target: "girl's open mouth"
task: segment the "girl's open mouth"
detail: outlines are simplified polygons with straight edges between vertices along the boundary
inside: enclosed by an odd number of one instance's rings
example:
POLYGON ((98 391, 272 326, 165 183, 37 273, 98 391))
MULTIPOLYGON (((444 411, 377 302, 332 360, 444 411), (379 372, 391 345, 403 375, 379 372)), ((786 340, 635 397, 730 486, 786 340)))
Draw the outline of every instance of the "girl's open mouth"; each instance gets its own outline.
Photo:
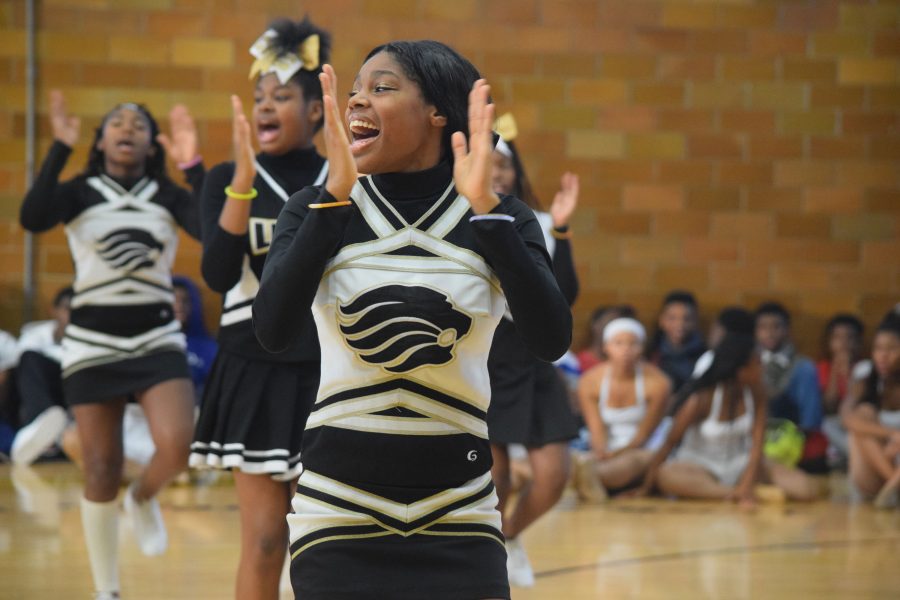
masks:
POLYGON ((368 121, 360 119, 351 119, 349 123, 349 128, 352 141, 351 146, 351 152, 355 153, 363 149, 374 142, 380 133, 380 129, 375 125, 368 121))
POLYGON ((269 143, 275 140, 278 136, 280 132, 280 126, 276 123, 268 122, 266 123, 259 123, 257 126, 257 135, 259 143, 269 143))

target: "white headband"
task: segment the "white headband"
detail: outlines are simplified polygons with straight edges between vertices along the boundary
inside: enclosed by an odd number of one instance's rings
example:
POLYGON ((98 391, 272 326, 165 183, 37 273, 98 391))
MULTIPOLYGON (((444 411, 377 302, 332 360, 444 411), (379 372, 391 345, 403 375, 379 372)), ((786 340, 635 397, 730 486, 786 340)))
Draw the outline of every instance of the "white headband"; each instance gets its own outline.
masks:
POLYGON ((646 338, 646 333, 644 328, 640 322, 632 318, 626 317, 611 320, 605 327, 603 331, 603 339, 604 343, 608 341, 614 336, 620 333, 625 332, 630 333, 637 337, 639 341, 643 343, 646 338))
POLYGON ((512 158, 512 151, 507 143, 503 138, 498 136, 498 140, 494 150, 508 158, 512 158))

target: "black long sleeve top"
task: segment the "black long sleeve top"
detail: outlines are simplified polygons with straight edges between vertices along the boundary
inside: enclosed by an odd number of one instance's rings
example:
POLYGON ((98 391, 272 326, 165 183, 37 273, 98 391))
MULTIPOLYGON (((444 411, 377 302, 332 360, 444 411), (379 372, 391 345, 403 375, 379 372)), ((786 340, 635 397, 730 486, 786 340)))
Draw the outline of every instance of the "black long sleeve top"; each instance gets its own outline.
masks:
MULTIPOLYGON (((531 353, 553 361, 567 350, 571 336, 571 311, 555 280, 539 226, 533 212, 516 198, 504 197, 491 215, 477 217, 451 191, 452 169, 445 163, 419 173, 394 173, 361 178, 356 193, 366 196, 364 204, 312 209, 309 204, 335 201, 323 186, 307 188, 291 198, 280 215, 253 309, 254 328, 261 345, 276 352, 304 335, 305 313, 315 300, 319 318, 328 323, 328 364, 323 352, 322 384, 304 436, 304 466, 310 471, 366 487, 366 482, 409 489, 412 497, 429 489, 450 487, 484 474, 491 468, 486 423, 479 434, 475 422, 483 422, 490 396, 486 364, 491 337, 480 302, 483 287, 494 287, 470 271, 471 283, 463 286, 456 273, 473 262, 484 264, 500 288, 490 294, 491 311, 500 311, 504 298, 531 353), (394 394, 413 394, 426 404, 437 403, 473 427, 451 435, 399 435, 319 422, 338 413, 358 399, 390 407, 370 414, 371 419, 425 418, 393 404, 394 394), (430 322, 440 334, 436 344, 424 342, 430 322), (463 369, 458 379, 446 379, 454 369, 463 369), (445 279, 430 267, 447 269, 445 279), (345 327, 363 327, 358 333, 350 333, 345 327), (344 261, 327 266, 340 255, 344 261)), ((420 401, 408 399, 413 407, 420 401)))
MULTIPOLYGON (((104 201, 103 197, 86 184, 87 176, 81 175, 64 182, 59 182, 59 177, 73 149, 57 139, 52 145, 20 209, 20 223, 26 230, 36 233, 44 232, 61 223, 68 223, 88 208, 104 201)), ((158 180, 159 190, 151 201, 164 207, 172 214, 176 222, 193 238, 200 240, 199 198, 206 170, 201 163, 183 171, 192 191, 185 190, 167 178, 158 180)), ((116 181, 127 189, 136 181, 116 181)))
MULTIPOLYGON (((529 351, 528 347, 522 343, 522 338, 519 332, 518 323, 504 318, 498 325, 488 361, 495 393, 507 393, 512 389, 514 394, 522 393, 520 388, 528 379, 523 376, 523 371, 532 369, 535 361, 542 360, 529 351)), ((568 239, 556 239, 552 259, 553 272, 558 285, 570 306, 574 303, 577 297, 579 286, 572 253, 572 245, 568 239)))
POLYGON ((225 189, 233 178, 235 167, 233 162, 222 163, 209 170, 203 190, 201 204, 203 240, 202 276, 211 289, 223 294, 223 311, 218 338, 221 348, 247 358, 280 362, 315 361, 319 358, 318 341, 310 310, 304 312, 304 335, 294 338, 281 352, 274 354, 266 351, 257 340, 250 321, 250 307, 269 252, 273 229, 289 195, 315 182, 322 173, 326 160, 313 147, 276 156, 259 153, 257 162, 281 190, 274 189, 259 170, 253 184, 259 195, 252 200, 247 234, 237 235, 227 232, 219 224, 219 217, 226 201, 225 189))
MULTIPOLYGON (((303 330, 304 322, 297 308, 310 306, 328 259, 342 246, 363 241, 368 233, 358 219, 353 219, 354 207, 309 210, 308 204, 336 201, 323 186, 304 189, 291 198, 280 215, 253 310, 256 335, 263 346, 274 352, 283 351, 303 330)), ((567 349, 571 340, 571 312, 554 276, 539 226, 531 210, 519 200, 504 196, 492 214, 512 216, 514 220, 472 220, 465 231, 457 234, 461 246, 469 246, 483 256, 496 273, 524 343, 534 355, 549 361, 559 358, 567 349)), ((414 222, 438 199, 438 194, 411 202, 404 202, 404 191, 421 189, 415 177, 430 178, 450 175, 447 165, 417 174, 392 174, 375 176, 375 180, 382 192, 400 200, 392 204, 407 222, 414 222)))
POLYGON ((42 232, 64 222, 75 268, 71 323, 81 328, 119 337, 132 337, 167 325, 173 320, 171 278, 171 270, 178 244, 177 224, 193 237, 200 237, 198 202, 204 173, 202 164, 185 171, 194 193, 178 186, 166 177, 154 178, 146 176, 130 181, 112 178, 103 173, 83 174, 64 182, 59 182, 59 176, 72 150, 67 145, 56 141, 52 146, 31 189, 27 193, 20 210, 20 223, 29 231, 42 232))

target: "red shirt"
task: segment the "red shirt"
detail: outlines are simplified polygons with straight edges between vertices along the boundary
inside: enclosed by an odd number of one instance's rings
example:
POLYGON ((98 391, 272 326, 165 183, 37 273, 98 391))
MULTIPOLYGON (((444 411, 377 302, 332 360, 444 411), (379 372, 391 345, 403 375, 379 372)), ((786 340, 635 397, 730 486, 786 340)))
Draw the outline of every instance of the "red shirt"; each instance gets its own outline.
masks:
POLYGON ((600 358, 589 348, 588 348, 581 351, 576 355, 579 365, 581 373, 584 373, 591 368, 605 362, 600 358))

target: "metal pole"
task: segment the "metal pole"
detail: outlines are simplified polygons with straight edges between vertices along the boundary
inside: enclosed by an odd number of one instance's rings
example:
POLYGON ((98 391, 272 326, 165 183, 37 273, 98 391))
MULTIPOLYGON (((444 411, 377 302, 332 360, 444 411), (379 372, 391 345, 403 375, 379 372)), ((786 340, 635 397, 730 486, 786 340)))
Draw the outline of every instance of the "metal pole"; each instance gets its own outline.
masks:
MULTIPOLYGON (((26 189, 30 189, 32 184, 35 162, 36 133, 35 129, 36 113, 35 98, 36 76, 35 19, 34 0, 26 0, 25 8, 26 34, 26 105, 25 128, 26 145, 25 166, 25 179, 26 189)), ((23 322, 33 321, 35 297, 35 239, 32 233, 26 231, 24 241, 23 292, 23 322)))

